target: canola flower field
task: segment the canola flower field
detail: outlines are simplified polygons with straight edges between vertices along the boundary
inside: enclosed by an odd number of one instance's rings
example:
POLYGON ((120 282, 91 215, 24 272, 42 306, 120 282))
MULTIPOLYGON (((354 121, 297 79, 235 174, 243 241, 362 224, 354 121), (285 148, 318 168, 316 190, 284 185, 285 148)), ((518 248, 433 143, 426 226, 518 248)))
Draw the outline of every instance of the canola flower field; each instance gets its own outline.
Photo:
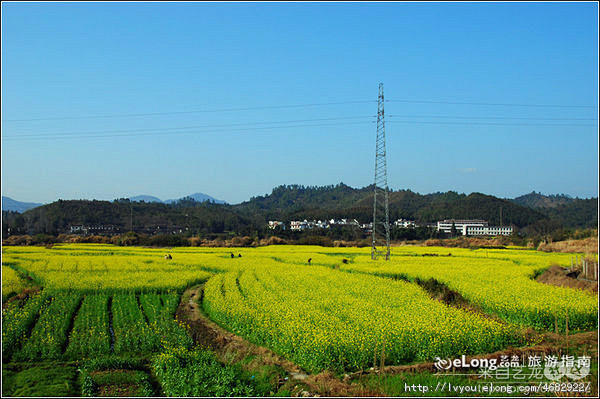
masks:
POLYGON ((296 362, 308 371, 333 370, 356 370, 370 365, 383 351, 387 364, 400 364, 446 356, 491 352, 512 345, 527 345, 523 328, 549 331, 568 322, 570 331, 597 330, 597 295, 575 289, 555 287, 534 281, 535 274, 554 264, 570 266, 571 255, 542 253, 523 249, 466 249, 427 247, 393 247, 390 262, 370 260, 370 248, 327 248, 312 246, 274 246, 254 248, 195 248, 157 249, 89 244, 62 244, 51 247, 3 247, 3 300, 6 292, 18 292, 25 275, 44 289, 19 306, 7 303, 2 314, 3 361, 74 360, 108 354, 133 355, 159 353, 167 348, 191 348, 192 341, 184 326, 174 318, 180 296, 186 287, 205 282, 203 308, 210 317, 225 328, 296 362), (479 312, 455 308, 434 300, 417 282, 433 278, 467 299, 479 312), (164 259, 169 252, 173 259, 164 259))
POLYGON ((27 284, 21 276, 13 269, 9 267, 2 265, 2 299, 3 301, 7 299, 11 296, 20 292, 27 287, 27 284))

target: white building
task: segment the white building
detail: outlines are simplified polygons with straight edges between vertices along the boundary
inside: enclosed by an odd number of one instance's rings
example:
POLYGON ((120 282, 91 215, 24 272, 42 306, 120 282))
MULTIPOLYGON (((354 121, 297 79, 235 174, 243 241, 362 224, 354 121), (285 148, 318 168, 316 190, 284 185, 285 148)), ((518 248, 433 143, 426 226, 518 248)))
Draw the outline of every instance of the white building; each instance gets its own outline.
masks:
POLYGON ((402 219, 403 218, 399 219, 394 222, 394 226, 404 228, 412 228, 416 227, 416 223, 414 221, 410 220, 402 219))
POLYGON ((330 227, 329 223, 326 220, 324 221, 319 220, 315 222, 313 221, 315 227, 320 228, 328 228, 330 227))
POLYGON ((285 230, 285 223, 284 223, 280 221, 269 221, 268 224, 268 228, 273 229, 277 228, 275 227, 279 227, 283 230, 285 230))
POLYGON ((487 227, 489 222, 482 220, 470 220, 448 219, 445 220, 437 222, 437 230, 442 231, 449 234, 452 232, 452 226, 454 225, 457 232, 461 233, 463 235, 467 235, 467 227, 487 227))
POLYGON ((368 223, 360 225, 361 229, 365 232, 370 233, 372 232, 372 228, 373 224, 371 221, 370 223, 368 223))
POLYGON ((360 223, 355 219, 346 219, 345 218, 337 220, 333 219, 329 220, 329 225, 347 225, 360 226, 360 223))
POLYGON ((481 220, 462 220, 449 219, 437 222, 437 230, 450 234, 452 231, 452 225, 456 227, 456 232, 464 236, 484 236, 511 235, 514 230, 512 226, 489 226, 487 221, 481 220))
POLYGON ((307 229, 309 225, 308 221, 306 220, 302 221, 291 221, 290 224, 290 229, 294 231, 298 231, 307 229))
POLYGON ((472 227, 467 227, 466 231, 466 235, 470 236, 487 235, 493 236, 504 235, 511 235, 513 232, 513 226, 485 226, 481 227, 477 226, 470 226, 472 227))
POLYGON ((329 224, 325 221, 318 220, 317 222, 316 220, 310 221, 304 220, 302 221, 291 221, 290 224, 290 229, 294 231, 300 231, 308 229, 319 228, 329 228, 329 224))
POLYGON ((95 234, 106 233, 111 232, 115 230, 115 227, 111 225, 71 225, 70 228, 70 233, 75 234, 92 234, 97 233, 95 234))

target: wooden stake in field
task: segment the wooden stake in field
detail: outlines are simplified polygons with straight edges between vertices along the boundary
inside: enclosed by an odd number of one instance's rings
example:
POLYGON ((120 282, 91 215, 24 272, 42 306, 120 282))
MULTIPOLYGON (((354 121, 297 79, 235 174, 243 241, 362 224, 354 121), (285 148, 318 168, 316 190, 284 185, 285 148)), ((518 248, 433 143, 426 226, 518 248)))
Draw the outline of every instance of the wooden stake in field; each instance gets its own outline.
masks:
POLYGON ((374 351, 373 366, 373 370, 375 371, 377 364, 377 357, 376 359, 377 352, 377 348, 375 345, 374 351))
POLYGON ((382 345, 380 367, 380 371, 381 373, 384 369, 385 363, 385 340, 382 345))

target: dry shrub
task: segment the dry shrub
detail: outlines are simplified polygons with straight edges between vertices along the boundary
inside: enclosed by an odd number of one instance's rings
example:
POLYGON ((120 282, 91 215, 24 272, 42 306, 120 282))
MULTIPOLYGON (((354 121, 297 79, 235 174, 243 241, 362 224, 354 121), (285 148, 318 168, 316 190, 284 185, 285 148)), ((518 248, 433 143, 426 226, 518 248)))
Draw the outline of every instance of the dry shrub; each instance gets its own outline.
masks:
POLYGON ((372 240, 368 239, 364 239, 356 242, 355 245, 360 248, 363 247, 368 247, 372 246, 372 240))
POLYGON ((336 240, 333 242, 333 246, 336 247, 350 247, 356 245, 354 244, 356 243, 343 240, 336 240))
MULTIPOLYGON (((510 237, 470 237, 460 236, 460 237, 448 239, 429 239, 424 242, 424 246, 439 246, 453 248, 500 248, 510 244, 510 237)), ((415 240, 409 243, 415 245, 420 245, 415 240)))
POLYGON ((272 236, 265 239, 261 239, 259 242, 260 247, 261 246, 276 245, 283 245, 288 244, 286 240, 276 236, 272 236))
POLYGON ((225 246, 230 247, 248 247, 255 246, 255 241, 252 237, 246 236, 242 237, 235 237, 228 241, 227 241, 225 246))
POLYGON ((196 247, 200 246, 202 241, 201 240, 199 237, 190 237, 188 240, 190 244, 190 246, 195 247, 196 247))
POLYGON ((203 239, 201 242, 201 246, 206 247, 226 247, 226 241, 220 238, 218 238, 213 240, 203 239))
POLYGON ((8 237, 2 241, 2 245, 11 245, 15 246, 20 245, 30 245, 32 241, 32 240, 31 236, 27 235, 15 235, 8 237))
POLYGON ((552 252, 575 253, 598 253, 598 237, 588 237, 588 238, 577 240, 572 240, 560 241, 549 243, 540 243, 537 249, 544 252, 552 252))

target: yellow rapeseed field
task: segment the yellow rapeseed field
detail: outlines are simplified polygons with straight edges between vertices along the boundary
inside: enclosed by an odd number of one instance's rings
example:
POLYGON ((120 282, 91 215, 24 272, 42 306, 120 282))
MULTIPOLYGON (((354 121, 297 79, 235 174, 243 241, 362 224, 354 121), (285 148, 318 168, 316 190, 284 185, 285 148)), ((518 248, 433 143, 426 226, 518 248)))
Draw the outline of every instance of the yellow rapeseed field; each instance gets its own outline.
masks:
MULTIPOLYGON (((127 320, 118 314, 113 323, 127 325, 140 325, 140 331, 151 331, 154 307, 161 303, 158 294, 175 298, 186 287, 205 281, 204 308, 212 318, 224 327, 258 344, 267 346, 312 371, 326 369, 357 369, 372 364, 374 358, 386 357, 388 363, 400 364, 416 360, 430 360, 434 357, 488 352, 512 345, 526 344, 522 327, 532 327, 538 330, 553 330, 556 323, 562 329, 567 319, 571 330, 597 329, 597 294, 542 284, 533 279, 536 274, 554 264, 569 266, 572 254, 545 253, 521 249, 471 249, 406 246, 393 248, 390 262, 370 260, 370 248, 328 248, 313 246, 274 246, 254 248, 184 248, 158 249, 90 244, 62 244, 51 247, 3 247, 3 292, 18 292, 20 275, 27 274, 44 288, 42 296, 21 309, 8 308, 3 314, 3 335, 9 343, 16 343, 17 357, 30 358, 39 357, 54 358, 87 351, 84 337, 69 340, 68 354, 56 353, 66 338, 48 338, 49 328, 31 326, 41 309, 51 309, 59 315, 61 300, 47 302, 46 298, 58 298, 69 291, 84 296, 83 302, 63 300, 75 319, 72 335, 96 327, 106 334, 106 309, 131 309, 127 320), (432 279, 459 294, 476 310, 466 311, 435 301, 421 285, 432 279), (27 344, 26 331, 35 331, 35 343, 27 344), (53 347, 42 348, 44 341, 53 347), (96 307, 102 314, 94 315, 96 307)), ((154 348, 157 344, 139 340, 133 331, 126 337, 119 327, 116 347, 154 348)), ((94 343, 100 352, 110 351, 104 335, 94 343)), ((59 325, 68 327, 68 319, 38 318, 59 325)), ((176 302, 170 302, 168 314, 173 314, 176 302)), ((173 329, 171 325, 162 323, 164 331, 173 329)), ((171 336, 180 337, 174 329, 171 336)))

